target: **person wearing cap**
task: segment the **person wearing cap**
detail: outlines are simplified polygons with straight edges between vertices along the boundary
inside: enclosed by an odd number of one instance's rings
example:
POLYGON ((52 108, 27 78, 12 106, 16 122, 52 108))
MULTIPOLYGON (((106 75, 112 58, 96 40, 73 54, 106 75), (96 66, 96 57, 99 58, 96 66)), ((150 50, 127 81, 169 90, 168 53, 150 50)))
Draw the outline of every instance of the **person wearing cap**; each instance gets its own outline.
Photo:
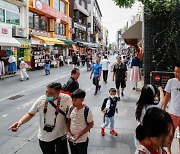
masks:
POLYGON ((113 71, 113 81, 115 81, 117 92, 118 97, 118 101, 120 101, 120 91, 119 89, 121 85, 121 96, 124 96, 124 93, 123 93, 125 86, 126 88, 127 74, 127 69, 126 65, 122 63, 121 58, 121 56, 118 56, 117 58, 117 62, 114 66, 113 71))

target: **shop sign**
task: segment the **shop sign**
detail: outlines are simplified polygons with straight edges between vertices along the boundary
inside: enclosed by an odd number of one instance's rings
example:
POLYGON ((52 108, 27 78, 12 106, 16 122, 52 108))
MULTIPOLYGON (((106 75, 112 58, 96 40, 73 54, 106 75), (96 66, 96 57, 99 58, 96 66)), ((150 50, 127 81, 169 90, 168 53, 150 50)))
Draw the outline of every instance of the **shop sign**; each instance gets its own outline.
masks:
POLYGON ((7 25, 8 24, 0 24, 0 36, 7 37, 12 37, 12 27, 7 25))
POLYGON ((150 83, 154 85, 159 86, 165 87, 165 86, 167 83, 169 79, 174 78, 174 72, 170 72, 160 71, 152 71, 150 74, 150 83))
POLYGON ((21 44, 21 48, 30 48, 30 45, 28 44, 21 44))
POLYGON ((75 22, 74 25, 74 27, 83 31, 86 31, 86 27, 82 25, 75 22))
POLYGON ((33 35, 38 35, 48 37, 50 37, 50 33, 48 32, 38 30, 32 29, 31 34, 31 35, 35 34, 33 35))
POLYGON ((45 3, 44 3, 39 0, 34 0, 33 2, 33 6, 36 10, 37 9, 46 14, 48 14, 58 19, 60 19, 66 22, 67 23, 69 23, 71 27, 71 21, 72 19, 65 14, 54 8, 50 6, 45 3))

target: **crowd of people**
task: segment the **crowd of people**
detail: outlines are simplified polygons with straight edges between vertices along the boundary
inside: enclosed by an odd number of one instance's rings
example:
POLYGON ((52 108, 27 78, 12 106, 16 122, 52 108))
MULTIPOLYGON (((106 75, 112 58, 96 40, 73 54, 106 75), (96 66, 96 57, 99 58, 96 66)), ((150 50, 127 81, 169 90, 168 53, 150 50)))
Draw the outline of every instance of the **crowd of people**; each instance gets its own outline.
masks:
MULTIPOLYGON (((71 75, 67 83, 62 86, 60 83, 52 83, 47 86, 45 95, 38 98, 31 108, 28 113, 15 123, 8 128, 13 131, 17 131, 21 125, 27 122, 34 117, 34 116, 38 111, 40 113, 39 128, 38 136, 41 149, 44 154, 64 154, 68 153, 67 142, 68 140, 70 149, 72 154, 87 154, 88 142, 89 144, 88 132, 94 125, 93 115, 91 109, 86 104, 85 100, 86 92, 80 88, 78 80, 80 73, 80 69, 76 67, 78 64, 78 57, 75 53, 72 58, 73 70, 71 71, 71 75)), ((175 72, 175 78, 169 80, 165 88, 166 93, 165 97, 162 87, 157 88, 155 85, 145 84, 142 89, 139 99, 136 104, 135 116, 138 123, 135 134, 135 138, 136 154, 171 154, 171 145, 176 128, 180 128, 180 64, 178 63, 175 67, 174 74, 175 72), (168 112, 166 112, 167 106, 169 102, 168 112), (167 147, 167 153, 164 148, 167 147), (158 96, 158 91, 161 95, 158 96)), ((124 95, 124 88, 126 87, 128 63, 126 58, 119 55, 118 54, 116 63, 113 64, 112 75, 112 79, 115 83, 115 88, 109 88, 109 96, 105 98, 102 104, 101 110, 104 115, 103 123, 100 132, 103 137, 105 134, 105 128, 110 124, 110 132, 113 136, 117 136, 118 134, 114 127, 115 119, 115 113, 118 113, 118 103, 124 95)), ((106 54, 102 60, 97 54, 94 65, 92 61, 92 64, 90 78, 95 86, 95 90, 94 95, 97 95, 101 88, 100 82, 102 74, 105 85, 108 81, 108 65, 110 64, 106 54)), ((139 61, 136 55, 132 58, 130 80, 136 82, 140 81, 139 74, 139 61)), ((81 59, 82 65, 83 67, 87 62, 85 54, 81 59)), ((180 138, 179 140, 179 153, 180 151, 180 138)))

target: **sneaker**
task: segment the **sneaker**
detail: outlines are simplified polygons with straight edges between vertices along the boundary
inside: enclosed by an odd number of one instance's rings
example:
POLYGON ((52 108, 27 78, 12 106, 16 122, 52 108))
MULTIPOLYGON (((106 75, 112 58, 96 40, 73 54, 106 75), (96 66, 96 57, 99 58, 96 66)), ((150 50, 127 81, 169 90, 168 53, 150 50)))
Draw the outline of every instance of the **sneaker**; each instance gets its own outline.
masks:
POLYGON ((117 101, 120 101, 120 97, 119 98, 118 96, 117 101))
POLYGON ((26 80, 29 80, 29 78, 28 76, 26 80))
POLYGON ((136 90, 135 86, 134 88, 133 86, 132 90, 136 90))
POLYGON ((96 95, 98 93, 96 92, 93 94, 96 95))
POLYGON ((104 136, 105 134, 104 128, 101 128, 101 135, 104 136))
POLYGON ((124 95, 124 93, 122 91, 121 94, 122 98, 124 95))
POLYGON ((109 132, 113 135, 116 136, 118 135, 118 134, 114 129, 109 132))

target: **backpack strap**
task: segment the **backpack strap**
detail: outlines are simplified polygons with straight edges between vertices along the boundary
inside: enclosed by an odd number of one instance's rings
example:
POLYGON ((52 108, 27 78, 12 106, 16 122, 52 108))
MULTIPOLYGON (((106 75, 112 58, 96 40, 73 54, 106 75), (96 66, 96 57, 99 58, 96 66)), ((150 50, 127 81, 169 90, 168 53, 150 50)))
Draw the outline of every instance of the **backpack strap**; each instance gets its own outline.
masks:
POLYGON ((72 104, 69 109, 70 115, 72 111, 73 111, 74 107, 72 104))
POLYGON ((88 121, 87 120, 89 109, 89 107, 87 106, 85 106, 84 115, 85 120, 87 125, 89 125, 88 121))

